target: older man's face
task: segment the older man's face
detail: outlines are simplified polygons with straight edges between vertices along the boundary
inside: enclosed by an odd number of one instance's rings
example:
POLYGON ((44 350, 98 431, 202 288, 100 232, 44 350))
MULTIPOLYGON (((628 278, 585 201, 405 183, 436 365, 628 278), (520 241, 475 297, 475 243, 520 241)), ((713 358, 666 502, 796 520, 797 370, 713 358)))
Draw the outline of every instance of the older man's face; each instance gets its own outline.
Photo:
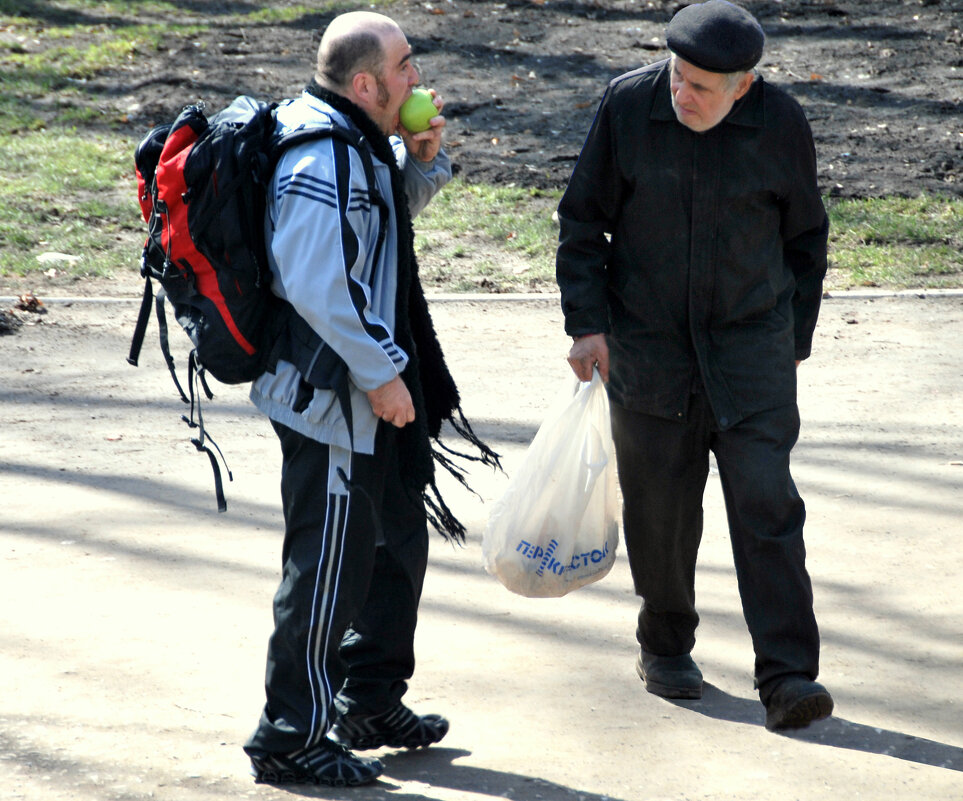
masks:
POLYGON ((733 86, 726 75, 703 70, 673 55, 671 62, 670 89, 673 109, 679 122, 695 132, 707 131, 719 124, 728 114, 737 100, 747 92, 753 80, 752 74, 747 74, 733 86))

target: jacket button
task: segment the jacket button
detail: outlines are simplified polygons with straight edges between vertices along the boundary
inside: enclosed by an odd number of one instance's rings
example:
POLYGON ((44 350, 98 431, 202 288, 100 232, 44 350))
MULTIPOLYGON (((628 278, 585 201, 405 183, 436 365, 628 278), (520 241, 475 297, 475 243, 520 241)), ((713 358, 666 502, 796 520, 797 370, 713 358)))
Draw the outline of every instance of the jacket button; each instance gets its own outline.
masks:
POLYGON ((728 426, 728 422, 729 422, 727 417, 721 417, 719 421, 720 425, 724 427, 728 426))

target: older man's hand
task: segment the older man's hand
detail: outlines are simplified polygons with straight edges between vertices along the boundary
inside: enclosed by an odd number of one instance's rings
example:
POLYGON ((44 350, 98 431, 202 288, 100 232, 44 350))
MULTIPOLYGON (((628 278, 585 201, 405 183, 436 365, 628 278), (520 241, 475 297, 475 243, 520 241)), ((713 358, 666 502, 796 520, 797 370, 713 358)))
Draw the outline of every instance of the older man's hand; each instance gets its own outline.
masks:
POLYGON ((588 381, 592 379, 593 368, 597 365, 601 377, 604 382, 608 382, 609 372, 609 352, 604 334, 594 334, 579 338, 574 343, 568 355, 568 361, 577 377, 582 381, 588 381))

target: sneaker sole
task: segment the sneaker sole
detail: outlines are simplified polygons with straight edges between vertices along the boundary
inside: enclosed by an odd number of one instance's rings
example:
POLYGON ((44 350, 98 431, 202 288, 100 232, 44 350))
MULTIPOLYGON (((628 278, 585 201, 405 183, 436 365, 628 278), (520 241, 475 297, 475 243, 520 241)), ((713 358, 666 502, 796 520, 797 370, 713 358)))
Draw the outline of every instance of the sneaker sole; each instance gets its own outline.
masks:
POLYGON ((426 738, 413 736, 408 738, 398 737, 393 738, 387 735, 380 734, 366 735, 360 735, 353 738, 343 737, 334 734, 333 739, 350 750, 371 750, 383 747, 414 749, 428 747, 440 741, 447 733, 447 729, 435 737, 426 738))
POLYGON ((352 751, 372 750, 383 747, 415 749, 428 747, 440 741, 447 735, 449 728, 448 722, 438 716, 432 715, 422 718, 423 723, 412 730, 402 731, 376 731, 351 735, 346 733, 340 725, 336 724, 329 735, 331 739, 352 751))
POLYGON ((800 700, 791 707, 774 715, 767 714, 766 729, 770 731, 777 731, 804 728, 812 723, 829 717, 833 711, 834 705, 832 698, 828 693, 818 693, 800 700))
POLYGON ((269 770, 257 771, 252 768, 251 772, 256 783, 273 785, 288 784, 299 784, 320 785, 334 787, 359 786, 373 782, 380 776, 380 772, 369 778, 357 779, 330 779, 312 774, 298 773, 290 771, 275 771, 269 770))
POLYGON ((250 772, 256 783, 273 785, 292 784, 319 785, 334 787, 357 786, 368 784, 374 781, 383 773, 384 765, 375 760, 363 773, 358 767, 352 771, 360 775, 338 776, 328 776, 293 765, 289 767, 282 765, 266 765, 259 760, 251 759, 250 772))
POLYGON ((374 735, 370 736, 362 736, 352 739, 338 739, 337 742, 352 751, 377 749, 382 747, 415 749, 429 746, 439 741, 441 737, 425 741, 421 739, 411 742, 395 739, 390 739, 383 736, 374 735))

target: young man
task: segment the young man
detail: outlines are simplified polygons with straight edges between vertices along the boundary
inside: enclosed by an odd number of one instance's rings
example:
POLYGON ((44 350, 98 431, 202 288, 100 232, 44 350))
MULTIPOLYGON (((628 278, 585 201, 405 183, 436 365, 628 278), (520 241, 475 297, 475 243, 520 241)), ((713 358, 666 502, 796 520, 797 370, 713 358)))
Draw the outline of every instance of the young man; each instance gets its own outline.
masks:
POLYGON ((576 338, 568 359, 578 377, 588 381, 595 364, 608 383, 624 508, 624 534, 636 592, 643 600, 637 632, 641 650, 636 667, 648 691, 669 698, 701 698, 703 677, 691 656, 698 619, 694 599, 694 573, 703 524, 702 498, 712 451, 719 466, 743 610, 755 649, 755 676, 769 729, 801 727, 830 714, 834 703, 825 688, 817 684, 819 641, 803 541, 804 507, 790 475, 789 455, 799 433, 795 370, 810 353, 826 266, 827 219, 817 186, 815 154, 808 122, 796 101, 752 73, 763 51, 764 31, 748 12, 725 0, 711 0, 681 9, 665 32, 671 58, 614 79, 607 89, 559 209, 561 229, 557 268, 567 333, 576 338))
MULTIPOLYGON (((279 134, 304 127, 337 127, 363 138, 370 167, 358 148, 332 136, 294 146, 283 154, 271 183, 265 225, 274 292, 291 304, 297 314, 287 334, 287 357, 253 383, 251 399, 270 418, 280 440, 283 457, 281 486, 285 523, 282 580, 274 601, 275 629, 269 643, 266 679, 267 700, 259 724, 245 746, 258 781, 357 785, 374 780, 383 771, 380 761, 350 752, 379 746, 422 747, 439 741, 448 731, 448 721, 437 715, 418 716, 400 702, 414 668, 413 639, 428 550, 426 490, 434 490, 431 440, 459 406, 458 394, 438 345, 417 275, 410 220, 451 177, 450 162, 441 147, 444 116, 433 117, 429 130, 414 135, 399 125, 399 109, 419 79, 405 35, 391 19, 366 11, 339 15, 326 29, 319 47, 316 75, 302 95, 278 108, 279 134)), ((431 521, 453 536, 461 533, 443 503, 431 502, 431 521)), ((461 424, 455 427, 494 458, 461 424)))

